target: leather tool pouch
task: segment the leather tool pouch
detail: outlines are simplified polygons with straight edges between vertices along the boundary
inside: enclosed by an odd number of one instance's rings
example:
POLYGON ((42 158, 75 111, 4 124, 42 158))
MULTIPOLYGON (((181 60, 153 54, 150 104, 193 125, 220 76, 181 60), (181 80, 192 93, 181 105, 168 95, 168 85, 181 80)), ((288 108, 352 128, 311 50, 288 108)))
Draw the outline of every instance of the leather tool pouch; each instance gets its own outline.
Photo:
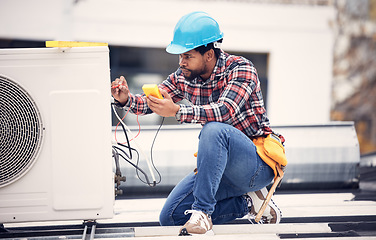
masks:
POLYGON ((270 166, 273 170, 276 176, 278 175, 277 168, 277 164, 283 167, 287 165, 287 160, 285 154, 285 150, 278 136, 277 136, 273 134, 270 134, 266 137, 258 137, 252 140, 257 148, 257 152, 261 159, 270 166))
POLYGON ((280 140, 276 135, 272 134, 269 134, 264 140, 264 151, 266 155, 278 163, 283 166, 286 166, 287 164, 287 159, 286 159, 284 146, 282 144, 280 140))

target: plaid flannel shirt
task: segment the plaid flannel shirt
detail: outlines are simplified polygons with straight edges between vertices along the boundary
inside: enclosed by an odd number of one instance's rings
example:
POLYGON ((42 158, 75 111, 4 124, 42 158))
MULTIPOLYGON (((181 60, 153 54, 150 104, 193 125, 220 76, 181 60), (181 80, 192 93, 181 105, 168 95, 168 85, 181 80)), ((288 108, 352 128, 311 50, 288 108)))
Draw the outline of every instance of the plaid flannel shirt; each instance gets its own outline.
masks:
MULTIPOLYGON (((209 79, 203 80, 199 77, 191 81, 186 80, 180 69, 169 75, 167 79, 158 86, 167 91, 175 103, 185 99, 189 102, 189 105, 180 104, 180 119, 176 119, 182 123, 198 123, 203 124, 214 121, 230 124, 243 132, 250 138, 266 135, 273 132, 271 128, 265 109, 259 81, 256 69, 251 61, 239 56, 230 55, 222 51, 222 52, 209 79)), ((147 114, 152 112, 147 106, 145 96, 137 95, 131 97, 131 111, 140 114, 147 114)), ((285 140, 280 135, 282 142, 285 140)))

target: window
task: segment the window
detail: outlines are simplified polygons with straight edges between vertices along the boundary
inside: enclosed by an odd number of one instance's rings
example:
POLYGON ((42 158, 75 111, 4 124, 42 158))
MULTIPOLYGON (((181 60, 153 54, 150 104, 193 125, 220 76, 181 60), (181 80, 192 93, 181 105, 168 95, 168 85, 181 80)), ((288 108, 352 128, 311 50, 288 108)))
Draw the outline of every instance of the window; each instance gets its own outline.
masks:
MULTIPOLYGON (((164 48, 147 48, 129 47, 111 46, 110 49, 111 75, 111 81, 120 76, 124 76, 127 80, 131 92, 135 94, 143 92, 141 88, 144 83, 153 83, 158 84, 165 80, 169 74, 175 71, 178 67, 178 56, 169 54, 165 50, 164 48)), ((252 61, 257 69, 263 93, 265 105, 266 107, 267 91, 267 61, 268 55, 259 53, 229 52, 229 53, 242 56, 252 61)), ((140 116, 139 120, 142 125, 158 125, 162 118, 155 114, 152 114, 148 116, 140 116)), ((136 115, 130 114, 123 120, 129 125, 136 125, 136 115)), ((177 124, 175 118, 165 118, 164 124, 177 124)), ((113 125, 117 124, 117 120, 113 115, 113 125)))

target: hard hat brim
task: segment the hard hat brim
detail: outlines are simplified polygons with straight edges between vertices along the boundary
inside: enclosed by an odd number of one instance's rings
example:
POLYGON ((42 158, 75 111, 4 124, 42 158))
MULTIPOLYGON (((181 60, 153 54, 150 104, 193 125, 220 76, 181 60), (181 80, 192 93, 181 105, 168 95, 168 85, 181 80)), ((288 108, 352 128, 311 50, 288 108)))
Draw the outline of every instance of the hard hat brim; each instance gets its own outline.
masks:
POLYGON ((171 54, 181 54, 189 51, 195 48, 187 48, 180 45, 175 44, 171 43, 166 47, 166 51, 171 54))

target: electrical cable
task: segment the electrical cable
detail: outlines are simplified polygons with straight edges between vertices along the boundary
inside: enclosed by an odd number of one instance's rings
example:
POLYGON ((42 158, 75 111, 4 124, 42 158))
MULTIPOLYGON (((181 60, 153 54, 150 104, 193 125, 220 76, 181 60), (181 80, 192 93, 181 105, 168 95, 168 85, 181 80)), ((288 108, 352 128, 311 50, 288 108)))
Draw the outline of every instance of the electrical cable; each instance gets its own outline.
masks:
MULTIPOLYGON (((146 180, 147 181, 143 181, 139 176, 139 180, 144 183, 148 184, 150 187, 152 184, 149 179, 147 175, 138 165, 133 163, 121 154, 117 152, 120 157, 121 157, 135 168, 137 172, 140 171, 144 176, 146 180)), ((113 147, 114 149, 119 150, 124 153, 125 153, 125 151, 118 147, 114 146, 113 147)), ((135 150, 134 148, 133 150, 135 150)), ((137 161, 138 163, 138 160, 137 161)))
MULTIPOLYGON (((135 149, 130 147, 130 142, 138 136, 140 132, 140 124, 138 120, 138 113, 137 116, 137 122, 139 127, 139 131, 137 135, 130 140, 129 140, 128 136, 127 131, 131 134, 130 130, 125 124, 123 120, 128 113, 129 109, 123 118, 120 118, 115 108, 114 104, 112 104, 113 111, 119 122, 117 125, 121 124, 123 131, 127 141, 128 146, 123 143, 119 143, 116 138, 117 144, 129 150, 129 155, 122 149, 118 147, 114 146, 113 147, 122 152, 125 156, 119 154, 122 158, 133 166, 136 170, 136 174, 140 181, 150 186, 155 186, 161 182, 162 178, 160 173, 156 167, 154 163, 153 156, 153 149, 156 138, 162 126, 164 121, 164 117, 163 117, 155 135, 151 146, 150 161, 147 161, 148 167, 153 179, 153 183, 151 183, 146 173, 138 166, 139 162, 139 152, 135 149), (132 159, 132 150, 137 153, 137 158, 136 165, 127 159, 132 159), (158 181, 156 181, 152 167, 158 175, 158 181), (145 182, 139 174, 140 171, 145 177, 145 182)), ((141 151, 144 154, 140 148, 135 140, 135 143, 141 151)), ((145 155, 144 156, 146 160, 148 160, 145 155)), ((116 136, 116 129, 115 134, 116 136)))
POLYGON ((115 163, 115 174, 117 175, 121 175, 120 165, 119 160, 119 156, 118 152, 114 149, 112 149, 113 159, 114 157, 115 163))
POLYGON ((156 184, 159 184, 161 181, 161 175, 159 171, 157 169, 154 164, 153 155, 153 149, 155 141, 160 130, 163 124, 165 117, 162 117, 162 120, 159 127, 158 128, 153 140, 151 147, 151 153, 150 151, 151 158, 151 162, 159 177, 158 183, 157 181, 156 184))
POLYGON ((130 143, 127 133, 126 135, 126 130, 123 125, 121 125, 125 136, 126 137, 126 141, 128 145, 129 146, 123 145, 125 144, 117 143, 117 144, 127 148, 129 149, 129 155, 128 155, 124 152, 129 159, 132 159, 132 150, 131 152, 132 148, 130 147, 130 143))
MULTIPOLYGON (((119 125, 120 123, 124 129, 124 125, 123 120, 128 114, 130 110, 130 108, 129 107, 125 114, 123 118, 120 118, 116 111, 115 112, 114 108, 113 106, 113 110, 116 116, 119 121, 117 125, 116 124, 115 133, 115 139, 117 143, 117 129, 119 125)), ((139 121, 138 104, 137 102, 136 111, 136 119, 139 129, 138 128, 138 133, 130 140, 128 141, 131 141, 136 138, 140 134, 141 128, 139 121)), ((128 98, 129 96, 130 106, 132 103, 132 99, 130 95, 131 95, 129 92, 128 98)), ((119 85, 111 87, 114 88, 118 87, 121 85, 119 85)), ((129 91, 128 87, 124 85, 128 90, 129 91)), ((114 106, 114 104, 111 105, 114 106)))
MULTIPOLYGON (((139 180, 143 183, 148 184, 146 185, 152 186, 152 183, 147 179, 149 178, 145 178, 146 180, 144 181, 141 177, 138 172, 139 160, 140 160, 139 158, 139 154, 137 150, 135 149, 120 143, 117 144, 125 148, 127 148, 136 152, 137 154, 136 164, 135 164, 138 168, 134 169, 136 170, 136 175, 139 180)), ((124 151, 122 152, 125 154, 127 154, 124 151)))

